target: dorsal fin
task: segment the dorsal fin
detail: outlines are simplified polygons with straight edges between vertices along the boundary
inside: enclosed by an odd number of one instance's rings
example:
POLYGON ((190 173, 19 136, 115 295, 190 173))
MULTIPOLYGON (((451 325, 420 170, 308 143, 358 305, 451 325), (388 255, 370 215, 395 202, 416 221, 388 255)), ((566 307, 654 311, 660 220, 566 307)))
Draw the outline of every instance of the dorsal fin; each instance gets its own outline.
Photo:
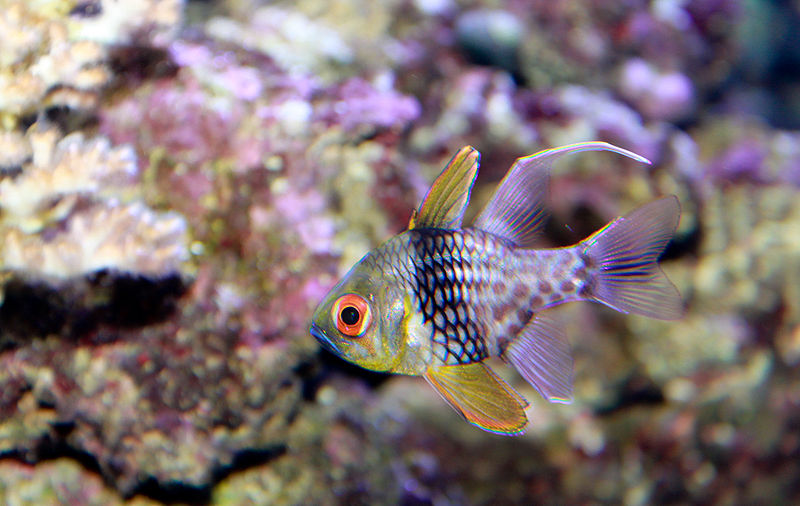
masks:
POLYGON ((489 202, 474 222, 475 227, 509 239, 522 248, 535 246, 535 239, 547 215, 545 207, 549 184, 549 174, 552 163, 563 155, 585 151, 611 151, 648 164, 649 160, 632 152, 607 143, 594 141, 573 144, 541 151, 535 154, 517 159, 499 185, 489 202))
POLYGON ((487 431, 508 435, 517 435, 523 433, 528 423, 524 409, 527 405, 527 401, 483 363, 477 362, 467 365, 437 366, 432 367, 424 374, 425 378, 447 402, 469 422, 487 431))
POLYGON ((421 203, 418 210, 412 214, 408 229, 419 228, 432 228, 455 229, 461 228, 461 222, 470 197, 470 193, 477 174, 480 154, 477 150, 470 146, 465 146, 458 151, 434 182, 421 203))

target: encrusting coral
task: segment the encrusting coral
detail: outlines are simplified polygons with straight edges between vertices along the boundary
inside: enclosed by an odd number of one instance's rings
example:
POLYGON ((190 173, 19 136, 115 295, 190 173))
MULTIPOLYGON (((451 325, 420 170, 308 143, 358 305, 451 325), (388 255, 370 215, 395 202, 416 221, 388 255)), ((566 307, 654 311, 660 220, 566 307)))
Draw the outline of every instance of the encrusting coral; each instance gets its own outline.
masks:
POLYGON ((67 20, 64 16, 71 2, 36 3, 14 0, 0 0, 0 125, 8 130, 16 127, 21 116, 35 113, 44 106, 66 106, 81 109, 91 109, 96 107, 99 98, 96 92, 109 82, 111 75, 106 63, 107 51, 101 44, 92 41, 76 39, 71 36, 67 20))
POLYGON ((5 271, 4 278, 15 277, 53 282, 105 270, 158 278, 175 274, 188 255, 185 219, 175 213, 157 213, 143 204, 135 186, 138 171, 136 155, 131 146, 113 146, 106 137, 63 131, 70 123, 46 120, 52 110, 93 114, 102 97, 102 92, 111 79, 110 50, 112 44, 135 43, 165 44, 173 38, 182 17, 183 0, 155 0, 128 2, 61 0, 35 2, 0 0, 0 268, 5 271), (24 130, 34 117, 39 120, 24 130))
POLYGON ((109 141, 101 137, 86 140, 82 133, 77 132, 64 137, 57 125, 46 123, 36 123, 30 127, 23 138, 17 140, 19 150, 30 153, 27 162, 19 165, 20 174, 0 180, 0 208, 3 212, 2 223, 30 232, 37 232, 48 224, 64 218, 76 206, 78 196, 96 194, 102 190, 130 180, 137 170, 135 154, 129 146, 111 148, 109 141))
POLYGON ((70 55, 57 84, 23 108, 0 110, 0 193, 0 255, 7 267, 0 321, 0 502, 112 503, 128 500, 227 504, 270 503, 667 503, 798 502, 800 377, 799 206, 800 158, 798 135, 766 124, 742 124, 729 91, 740 41, 737 28, 762 2, 719 0, 636 2, 455 2, 451 0, 225 1, 190 3, 191 27, 178 35, 178 0, 0 0, 3 24, 0 75, 36 81, 32 69, 61 68, 49 54, 70 55), (380 240, 405 228, 411 209, 456 149, 470 143, 483 153, 473 201, 479 208, 515 157, 543 148, 590 139, 609 141, 651 158, 653 166, 628 165, 603 157, 578 157, 552 171, 552 217, 544 233, 554 246, 580 240, 611 219, 660 194, 678 195, 682 222, 662 264, 688 305, 686 318, 666 324, 616 315, 601 307, 562 308, 575 353, 575 402, 570 406, 533 400, 531 432, 519 440, 477 434, 413 378, 382 379, 321 354, 307 330, 310 311, 347 268, 380 240), (69 93, 97 122, 75 134, 58 116, 69 93), (73 76, 95 67, 113 73, 113 83, 76 95, 73 76), (508 51, 473 63, 472 50, 491 50, 499 39, 508 51), (48 46, 50 26, 69 41, 61 50, 48 46), (195 278, 190 286, 166 271, 190 267, 195 278), (34 117, 59 122, 62 131, 43 120, 26 132, 34 117))
MULTIPOLYGON (((176 212, 156 212, 143 202, 135 185, 137 166, 135 152, 128 146, 113 147, 103 136, 87 137, 80 131, 64 136, 56 125, 41 120, 29 128, 25 135, 6 134, 2 140, 17 143, 17 153, 11 153, 0 177, 0 349, 16 347, 32 338, 55 334, 70 336, 90 331, 107 319, 108 307, 123 306, 128 298, 145 297, 157 315, 166 315, 173 307, 174 299, 184 292, 183 262, 188 258, 188 233, 185 218, 176 212)), ((128 325, 153 319, 123 316, 128 325)))
POLYGON ((176 272, 180 264, 187 256, 186 226, 183 218, 174 213, 156 213, 139 202, 127 204, 118 202, 137 170, 135 153, 129 146, 112 147, 107 139, 100 137, 86 139, 81 132, 63 137, 55 125, 35 123, 28 131, 24 139, 30 147, 31 158, 20 166, 20 174, 4 177, 0 182, 0 267, 36 276, 66 278, 105 269, 135 272, 158 276, 176 272))
POLYGON ((4 268, 51 277, 70 277, 107 269, 157 276, 179 271, 180 262, 187 257, 186 240, 186 227, 183 218, 175 213, 159 215, 140 203, 124 204, 110 201, 73 216, 66 225, 66 230, 59 232, 52 239, 23 233, 20 229, 8 228, 2 238, 3 244, 1 261, 4 268))
POLYGON ((182 18, 183 0, 154 0, 125 2, 94 0, 55 0, 43 2, 33 2, 22 0, 0 0, 0 127, 10 130, 16 127, 22 117, 34 114, 47 107, 64 107, 76 110, 92 111, 98 106, 102 89, 111 81, 112 74, 109 64, 109 49, 111 44, 145 42, 155 45, 164 45, 173 38, 182 18))

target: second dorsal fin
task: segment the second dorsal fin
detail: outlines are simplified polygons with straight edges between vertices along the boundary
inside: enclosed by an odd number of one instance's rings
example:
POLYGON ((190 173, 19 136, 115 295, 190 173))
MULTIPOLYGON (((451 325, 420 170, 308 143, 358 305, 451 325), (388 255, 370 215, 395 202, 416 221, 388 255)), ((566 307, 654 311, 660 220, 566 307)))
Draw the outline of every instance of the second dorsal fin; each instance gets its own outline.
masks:
POLYGON ((471 190, 477 174, 480 154, 477 150, 470 146, 465 146, 458 151, 435 181, 420 204, 419 209, 413 213, 409 225, 409 229, 420 228, 432 228, 455 229, 460 228, 463 215, 469 201, 471 190))
POLYGON ((489 202, 475 221, 474 227, 505 237, 521 247, 531 247, 535 245, 535 239, 547 215, 545 207, 549 184, 550 169, 553 162, 563 155, 585 151, 611 151, 644 163, 650 163, 646 158, 629 151, 604 142, 594 141, 573 144, 545 150, 529 156, 518 158, 501 182, 489 202))

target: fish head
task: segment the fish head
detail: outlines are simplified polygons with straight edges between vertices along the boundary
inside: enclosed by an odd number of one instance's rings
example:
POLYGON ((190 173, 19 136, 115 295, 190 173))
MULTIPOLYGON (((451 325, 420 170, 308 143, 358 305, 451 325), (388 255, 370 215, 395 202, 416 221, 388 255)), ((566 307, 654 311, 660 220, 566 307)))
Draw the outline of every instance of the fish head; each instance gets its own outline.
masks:
POLYGON ((398 285, 385 278, 367 255, 326 295, 313 314, 310 332, 324 348, 341 357, 364 368, 377 371, 390 371, 395 369, 401 355, 403 336, 401 330, 404 313, 404 292, 398 285))

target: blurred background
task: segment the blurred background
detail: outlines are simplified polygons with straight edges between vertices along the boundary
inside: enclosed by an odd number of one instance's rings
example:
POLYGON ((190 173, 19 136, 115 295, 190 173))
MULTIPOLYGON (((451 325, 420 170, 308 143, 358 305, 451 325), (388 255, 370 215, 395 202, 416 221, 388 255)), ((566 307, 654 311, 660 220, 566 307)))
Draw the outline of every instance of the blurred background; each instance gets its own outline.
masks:
POLYGON ((0 502, 7 504, 415 504, 650 503, 779 504, 800 501, 800 2, 775 0, 625 0, 576 2, 545 0, 340 0, 336 1, 0 0, 0 502), (489 434, 465 423, 420 379, 365 372, 321 350, 307 331, 311 310, 338 278, 365 253, 402 229, 429 185, 456 150, 469 143, 483 154, 470 213, 478 211, 514 159, 550 147, 587 140, 608 141, 652 159, 650 167, 604 152, 566 158, 553 169, 550 219, 542 246, 567 246, 657 195, 676 194, 683 208, 679 230, 661 265, 683 294, 688 314, 677 322, 654 321, 582 302, 553 310, 567 325, 575 357, 575 402, 549 405, 507 367, 496 369, 531 401, 529 433, 516 439, 489 434))

